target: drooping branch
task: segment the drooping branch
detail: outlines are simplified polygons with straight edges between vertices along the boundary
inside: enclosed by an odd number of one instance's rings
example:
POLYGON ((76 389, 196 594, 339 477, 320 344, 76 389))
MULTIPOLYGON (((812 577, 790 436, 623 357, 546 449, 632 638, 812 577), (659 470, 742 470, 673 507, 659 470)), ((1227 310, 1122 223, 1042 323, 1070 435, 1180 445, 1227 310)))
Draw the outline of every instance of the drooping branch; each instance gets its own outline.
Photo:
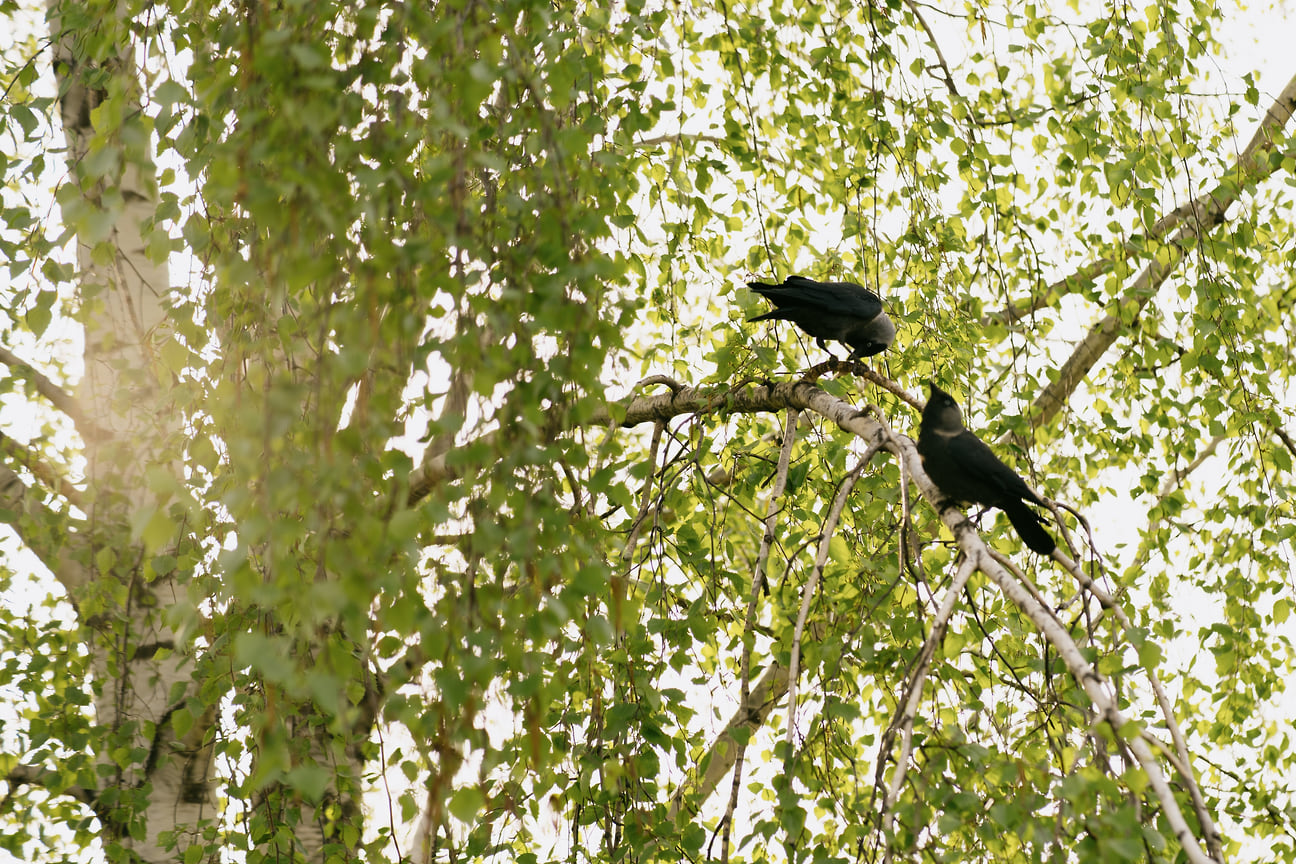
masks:
POLYGON ((894 852, 889 839, 893 831, 895 809, 907 770, 909 758, 912 752, 913 728, 921 701, 926 679, 936 652, 943 641, 956 602, 977 568, 975 558, 967 557, 959 567, 939 606, 928 636, 915 660, 905 685, 905 696, 901 701, 901 706, 881 738, 876 765, 875 790, 882 788, 885 769, 897 732, 901 735, 901 749, 895 760, 895 766, 885 792, 881 809, 882 834, 887 846, 884 861, 893 861, 894 852))
POLYGON ((0 346, 0 362, 6 365, 16 376, 30 383, 38 394, 71 419, 83 438, 101 433, 83 414, 72 395, 55 383, 47 376, 34 366, 16 355, 5 347, 0 346))
MULTIPOLYGON (((752 704, 750 690, 751 658, 754 645, 758 604, 761 592, 765 588, 769 557, 776 540, 777 517, 783 507, 783 495, 786 488, 793 450, 798 437, 799 410, 792 408, 787 411, 783 432, 783 439, 773 485, 767 505, 763 531, 749 594, 743 633, 743 648, 740 669, 740 706, 752 704)), ((730 797, 723 822, 721 857, 727 860, 735 809, 739 799, 746 746, 745 741, 737 744, 732 760, 733 768, 730 797)))
POLYGON ((44 487, 60 495, 75 506, 82 507, 81 494, 62 473, 51 466, 34 450, 0 433, 0 457, 31 472, 44 487))
POLYGON ((1193 243, 1223 222, 1227 210, 1243 192, 1274 173, 1278 166, 1266 156, 1274 148, 1280 132, 1296 111, 1296 79, 1294 75, 1276 99, 1245 149, 1215 189, 1189 203, 1187 213, 1182 217, 1180 226, 1166 244, 1167 256, 1153 260, 1138 276, 1108 314, 1094 326, 1063 365, 1055 379, 1041 392, 1034 405, 1032 423, 1037 426, 1047 424, 1062 408, 1091 369, 1115 342, 1122 329, 1122 323, 1136 316, 1155 296, 1159 287, 1175 268, 1193 243))
MULTIPOLYGON (((1199 785, 1191 772, 1192 756, 1174 712, 1173 705, 1155 669, 1144 665, 1144 669, 1173 742, 1173 748, 1165 748, 1168 754, 1174 757, 1172 764, 1189 791, 1195 812, 1213 859, 1223 861, 1222 839, 1208 809, 1199 785)), ((1104 609, 1110 611, 1127 634, 1134 632, 1135 628, 1123 609, 1116 600, 1092 580, 1081 568, 1073 566, 1069 568, 1085 590, 1097 599, 1104 609)), ((1213 445, 1207 449, 1213 452, 1213 445)))
POLYGON ((73 552, 82 541, 82 534, 67 530, 74 520, 66 514, 53 510, 40 501, 32 489, 26 485, 15 471, 6 465, 0 464, 0 510, 9 515, 3 520, 12 528, 26 547, 41 559, 70 594, 86 583, 85 569, 76 562, 73 552))
POLYGON ((66 785, 62 782, 65 778, 62 773, 49 769, 23 764, 19 764, 10 769, 1 779, 13 786, 33 786, 68 796, 92 808, 96 805, 98 796, 96 792, 79 785, 66 785))
MULTIPOLYGON (((1159 761, 1142 735, 1127 735, 1126 725, 1132 721, 1122 712, 1112 684, 1088 661, 1066 627, 1034 591, 995 558, 964 513, 946 502, 924 471, 913 440, 893 433, 874 417, 806 382, 781 384, 763 384, 728 390, 681 388, 668 395, 636 398, 627 404, 622 426, 661 421, 686 413, 781 410, 790 407, 812 411, 869 442, 877 442, 903 462, 906 473, 953 534, 962 553, 1001 590, 1004 596, 1020 609, 1057 652, 1076 681, 1087 694, 1097 716, 1125 743, 1148 779, 1148 783, 1187 858, 1195 864, 1208 864, 1213 860, 1202 849, 1184 817, 1159 761)), ((734 730, 758 726, 764 717, 754 710, 765 703, 753 696, 741 702, 737 714, 701 763, 709 766, 703 780, 678 792, 672 805, 674 813, 685 795, 695 808, 715 787, 724 771, 714 774, 717 761, 732 765, 741 749, 734 744, 734 730)), ((1213 825, 1208 814, 1202 824, 1213 852, 1217 848, 1213 825)), ((1073 574, 1078 569, 1059 548, 1053 557, 1073 574)), ((787 687, 787 671, 770 669, 763 680, 781 678, 787 687)), ((1174 760, 1181 765, 1182 755, 1174 760)))
POLYGON ((850 493, 867 465, 879 451, 881 444, 874 442, 840 484, 820 532, 815 562, 809 577, 802 589, 802 601, 794 627, 790 657, 786 759, 790 764, 794 753, 795 714, 797 703, 797 683, 802 639, 811 604, 830 554, 831 542, 850 493))

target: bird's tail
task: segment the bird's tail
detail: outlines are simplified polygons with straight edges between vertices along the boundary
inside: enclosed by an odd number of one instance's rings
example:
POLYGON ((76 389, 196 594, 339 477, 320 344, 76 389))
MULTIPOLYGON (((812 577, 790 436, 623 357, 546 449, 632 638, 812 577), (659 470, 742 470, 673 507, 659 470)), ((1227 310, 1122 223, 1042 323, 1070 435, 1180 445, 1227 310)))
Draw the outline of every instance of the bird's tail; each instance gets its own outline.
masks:
POLYGON ((1010 498, 1001 508, 1026 546, 1039 555, 1050 556, 1056 547, 1056 543, 1050 534, 1041 527, 1044 523, 1040 516, 1022 501, 1010 498))
MULTIPOLYGON (((789 320, 787 312, 776 307, 769 311, 760 315, 747 319, 748 323, 769 320, 789 320)), ((769 293, 777 291, 781 286, 768 283, 758 282, 748 282, 748 287, 757 293, 768 298, 769 293)))

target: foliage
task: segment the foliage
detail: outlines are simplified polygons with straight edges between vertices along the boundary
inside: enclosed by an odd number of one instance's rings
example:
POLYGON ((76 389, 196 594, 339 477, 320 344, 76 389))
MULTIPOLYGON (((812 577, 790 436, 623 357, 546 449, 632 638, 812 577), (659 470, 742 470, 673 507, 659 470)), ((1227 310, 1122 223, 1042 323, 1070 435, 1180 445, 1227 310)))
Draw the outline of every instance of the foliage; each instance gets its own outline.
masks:
MULTIPOLYGON (((1169 683, 1206 800, 1232 860, 1296 859, 1284 676, 1291 670, 1293 212, 1284 192, 1296 163, 1280 117, 1256 150, 1243 150, 1274 96, 1213 73, 1217 28, 1235 12, 1203 2, 1054 8, 1012 2, 667 4, 110 3, 93 0, 63 12, 83 65, 56 70, 38 12, 0 2, 14 35, 2 46, 3 304, 5 466, 33 492, 2 516, 53 573, 62 543, 95 578, 82 585, 45 579, 37 606, 18 600, 20 558, 3 568, 4 849, 21 860, 71 860, 96 842, 113 859, 174 843, 187 861, 239 853, 256 862, 303 849, 303 824, 323 825, 322 859, 398 860, 418 845, 435 860, 804 860, 1171 861, 1183 845, 1120 732, 1106 726, 1032 618, 980 573, 959 590, 903 750, 904 701, 960 556, 898 462, 807 410, 782 471, 784 405, 743 406, 749 382, 791 378, 819 355, 796 331, 742 324, 761 304, 738 286, 746 275, 838 275, 877 287, 902 332, 880 368, 913 394, 930 376, 958 388, 971 424, 1046 492, 1101 524, 1089 572, 1122 602, 1128 626, 1090 600, 1064 569, 1029 557, 992 513, 979 522, 994 546, 1022 566, 1138 724, 1163 733, 1149 674, 1169 683), (73 239, 100 265, 137 256, 179 271, 134 379, 158 380, 153 431, 105 449, 112 479, 80 476, 90 425, 50 398, 82 375, 68 333, 93 324, 111 288, 93 285, 73 239), (158 839, 144 812, 161 730, 214 753, 218 811, 158 839), (59 100, 75 81, 98 93, 87 155, 64 164, 59 100), (670 381, 634 383, 648 374, 711 387, 706 407, 635 414, 670 381), (784 683, 752 723, 742 697, 796 656, 798 703, 791 730, 784 683), (119 245, 132 171, 153 191, 138 250, 119 245), (145 648, 183 671, 175 691, 156 695, 127 668, 145 648), (746 744, 739 782, 705 783, 724 732, 746 744), (115 693, 166 707, 139 723, 107 722, 102 705, 115 693), (861 466, 837 527, 826 529, 834 493, 861 466), (796 626, 810 584, 809 626, 796 626)), ((826 392, 912 431, 918 415, 880 376, 821 378, 826 392)), ((1174 790, 1199 838, 1188 788, 1174 790)))

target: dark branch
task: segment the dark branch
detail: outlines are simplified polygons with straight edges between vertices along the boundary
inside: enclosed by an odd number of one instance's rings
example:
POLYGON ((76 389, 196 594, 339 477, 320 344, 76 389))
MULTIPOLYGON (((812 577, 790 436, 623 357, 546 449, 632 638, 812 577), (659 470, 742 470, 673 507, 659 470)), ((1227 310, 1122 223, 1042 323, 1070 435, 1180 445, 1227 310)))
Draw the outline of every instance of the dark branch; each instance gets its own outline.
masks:
POLYGON ((61 473, 50 466, 32 449, 0 433, 0 456, 28 470, 48 489, 61 495, 71 503, 83 509, 81 493, 61 473))
POLYGON ((60 783, 64 775, 54 770, 21 764, 14 767, 4 776, 4 780, 15 786, 29 785, 39 787, 48 791, 69 796, 82 803, 93 808, 97 801, 97 793, 78 785, 64 786, 60 783))
POLYGON ((43 504, 12 468, 0 463, 0 511, 9 514, 2 520, 11 526, 24 544, 45 563, 64 587, 71 593, 82 585, 87 578, 84 569, 78 566, 70 552, 81 536, 69 530, 72 519, 65 513, 57 512, 43 504), (51 531, 49 526, 58 526, 58 530, 51 531))

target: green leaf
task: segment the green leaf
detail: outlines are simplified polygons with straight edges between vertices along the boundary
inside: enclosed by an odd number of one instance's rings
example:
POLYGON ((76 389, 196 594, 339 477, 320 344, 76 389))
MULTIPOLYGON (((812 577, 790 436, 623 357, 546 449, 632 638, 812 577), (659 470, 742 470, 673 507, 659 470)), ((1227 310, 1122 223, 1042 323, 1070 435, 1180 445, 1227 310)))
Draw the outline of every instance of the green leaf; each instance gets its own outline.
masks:
POLYGON ((462 822, 472 824, 484 806, 485 800, 479 788, 474 786, 468 786, 456 790, 448 803, 448 808, 451 814, 462 822))

